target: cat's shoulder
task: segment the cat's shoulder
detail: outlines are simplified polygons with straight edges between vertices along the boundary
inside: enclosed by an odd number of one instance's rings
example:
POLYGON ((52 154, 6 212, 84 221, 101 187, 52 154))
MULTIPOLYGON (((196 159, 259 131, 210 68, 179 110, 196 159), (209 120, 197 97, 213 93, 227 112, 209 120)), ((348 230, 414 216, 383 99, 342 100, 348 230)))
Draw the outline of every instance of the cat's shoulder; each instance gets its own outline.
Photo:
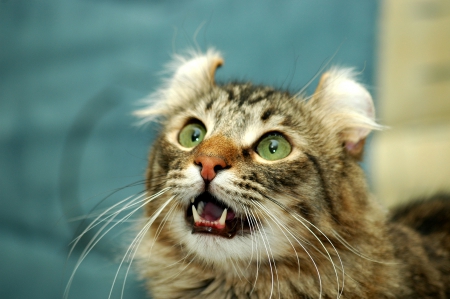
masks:
POLYGON ((446 193, 442 193, 426 198, 422 198, 414 200, 408 203, 395 208, 391 211, 390 220, 392 222, 403 224, 412 228, 422 235, 427 235, 440 232, 446 232, 450 235, 450 194, 446 193))

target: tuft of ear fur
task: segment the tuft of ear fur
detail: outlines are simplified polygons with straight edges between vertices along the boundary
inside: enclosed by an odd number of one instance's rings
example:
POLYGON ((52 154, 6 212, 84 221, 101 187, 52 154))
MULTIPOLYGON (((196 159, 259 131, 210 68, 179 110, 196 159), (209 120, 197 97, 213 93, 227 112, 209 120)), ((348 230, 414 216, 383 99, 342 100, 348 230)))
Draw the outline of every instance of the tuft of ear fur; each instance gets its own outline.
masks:
POLYGON ((138 117, 142 119, 144 123, 153 120, 159 116, 169 115, 173 110, 173 108, 181 105, 186 101, 190 100, 207 91, 215 84, 214 77, 216 69, 225 63, 220 53, 214 49, 210 49, 205 53, 201 53, 193 51, 188 52, 186 56, 176 55, 171 63, 167 67, 168 72, 172 74, 171 78, 166 79, 162 88, 151 94, 148 98, 144 100, 146 107, 133 113, 138 117))
POLYGON ((334 68, 323 75, 315 92, 311 99, 308 103, 318 115, 323 123, 333 134, 338 136, 348 152, 356 158, 360 158, 365 140, 368 134, 373 130, 378 130, 383 128, 375 122, 375 112, 373 102, 370 94, 364 87, 355 80, 356 75, 353 69, 340 69, 334 68))

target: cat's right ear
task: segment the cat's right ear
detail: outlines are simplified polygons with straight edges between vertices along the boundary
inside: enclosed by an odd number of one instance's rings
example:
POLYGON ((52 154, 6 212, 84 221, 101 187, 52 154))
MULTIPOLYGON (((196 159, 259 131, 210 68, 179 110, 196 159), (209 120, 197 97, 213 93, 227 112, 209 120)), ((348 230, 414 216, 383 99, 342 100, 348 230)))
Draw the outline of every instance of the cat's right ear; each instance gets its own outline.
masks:
POLYGON ((201 94, 208 91, 215 83, 214 79, 217 68, 223 65, 224 61, 220 53, 210 48, 206 53, 191 52, 184 56, 175 56, 174 60, 168 66, 168 70, 172 75, 165 82, 164 87, 152 94, 146 101, 146 108, 136 111, 135 115, 143 119, 144 122, 150 121, 159 116, 169 115, 173 112, 173 108, 183 106, 183 104, 201 94))
POLYGON ((216 69, 223 65, 224 61, 219 52, 211 49, 204 54, 193 53, 188 58, 181 56, 177 56, 173 63, 169 67, 175 72, 170 82, 171 88, 179 88, 184 89, 188 87, 192 84, 196 86, 196 90, 201 90, 209 88, 210 85, 216 84, 214 80, 216 69))

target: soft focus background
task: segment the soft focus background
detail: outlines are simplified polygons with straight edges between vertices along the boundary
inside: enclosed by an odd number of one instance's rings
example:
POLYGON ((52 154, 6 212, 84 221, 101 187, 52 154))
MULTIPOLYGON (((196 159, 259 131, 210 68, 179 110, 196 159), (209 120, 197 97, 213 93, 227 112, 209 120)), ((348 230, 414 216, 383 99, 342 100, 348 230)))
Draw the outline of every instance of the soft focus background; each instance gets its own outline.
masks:
POLYGON ((399 0, 393 1, 385 0, 381 6, 380 13, 377 77, 378 113, 382 123, 390 127, 390 129, 377 134, 372 145, 371 172, 373 179, 373 188, 381 200, 389 206, 418 197, 426 197, 438 191, 450 191, 450 0, 399 0))
MULTIPOLYGON (((353 66, 361 73, 361 79, 374 95, 381 110, 380 119, 392 127, 392 137, 377 137, 368 151, 365 167, 375 192, 390 187, 383 195, 391 198, 398 193, 390 184, 388 165, 402 160, 389 158, 392 152, 403 158, 411 146, 398 149, 398 138, 394 129, 403 112, 415 110, 421 116, 430 102, 440 106, 431 111, 439 112, 439 130, 429 127, 422 135, 432 141, 447 140, 446 153, 438 145, 432 153, 427 147, 422 158, 439 162, 438 153, 449 163, 449 87, 450 72, 449 21, 450 9, 446 1, 394 1, 326 0, 304 1, 223 1, 65 0, 26 1, 22 0, 0 0, 0 298, 61 298, 77 260, 93 234, 78 244, 69 259, 70 242, 87 224, 79 219, 95 210, 104 210, 118 201, 143 190, 143 185, 132 185, 142 180, 148 148, 154 135, 154 127, 137 128, 131 114, 141 99, 156 89, 161 80, 161 72, 173 53, 182 53, 184 49, 215 47, 224 53, 226 64, 218 71, 217 80, 240 79, 299 91, 332 56, 334 65, 353 66), (429 78, 430 86, 415 94, 421 80, 421 65, 411 70, 410 60, 417 61, 417 57, 430 57, 429 78), (119 192, 109 196, 114 190, 128 186, 119 192), (430 43, 431 34, 436 42, 430 43), (382 163, 373 163, 379 158, 382 163)), ((106 235, 94 248, 76 271, 68 298, 108 298, 117 268, 132 234, 125 224, 106 235)), ((145 290, 134 274, 130 274, 124 289, 124 298, 144 298, 145 290)), ((120 272, 111 298, 120 298, 126 267, 120 272)), ((448 180, 450 167, 441 166, 442 181, 448 180)), ((415 136, 417 127, 401 127, 415 136)), ((396 178, 402 177, 398 165, 394 165, 396 178)), ((411 113, 406 120, 414 122, 417 114, 411 113)), ((307 89, 310 94, 316 86, 317 80, 307 89)), ((398 179, 393 186, 403 186, 398 179)), ((431 112, 426 119, 434 119, 431 112)))

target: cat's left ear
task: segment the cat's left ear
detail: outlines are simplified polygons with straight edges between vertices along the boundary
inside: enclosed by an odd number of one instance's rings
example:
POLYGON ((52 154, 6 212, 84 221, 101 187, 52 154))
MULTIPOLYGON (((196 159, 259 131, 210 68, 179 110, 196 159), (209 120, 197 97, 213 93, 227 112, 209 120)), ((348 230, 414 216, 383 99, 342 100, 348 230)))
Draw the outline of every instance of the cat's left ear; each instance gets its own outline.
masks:
POLYGON ((352 69, 333 69, 323 75, 313 96, 308 103, 331 133, 338 136, 348 153, 357 158, 360 158, 367 135, 372 131, 383 128, 375 122, 375 112, 373 102, 370 93, 360 84, 354 79, 355 75, 352 69))

